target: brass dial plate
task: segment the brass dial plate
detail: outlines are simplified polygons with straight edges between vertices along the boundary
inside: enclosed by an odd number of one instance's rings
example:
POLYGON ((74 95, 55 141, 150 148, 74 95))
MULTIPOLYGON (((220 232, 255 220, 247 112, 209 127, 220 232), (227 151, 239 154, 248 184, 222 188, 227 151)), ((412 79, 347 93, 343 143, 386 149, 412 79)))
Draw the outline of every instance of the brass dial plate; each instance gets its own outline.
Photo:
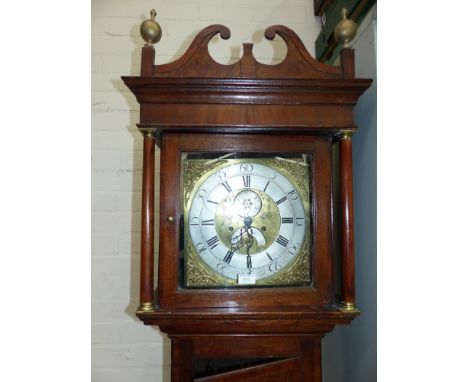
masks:
POLYGON ((289 158, 280 157, 229 159, 224 157, 205 159, 189 159, 185 153, 182 162, 182 200, 184 207, 184 259, 185 287, 211 287, 246 286, 240 282, 240 276, 246 276, 250 284, 258 286, 293 285, 306 285, 311 283, 310 197, 309 192, 310 161, 306 155, 289 158))

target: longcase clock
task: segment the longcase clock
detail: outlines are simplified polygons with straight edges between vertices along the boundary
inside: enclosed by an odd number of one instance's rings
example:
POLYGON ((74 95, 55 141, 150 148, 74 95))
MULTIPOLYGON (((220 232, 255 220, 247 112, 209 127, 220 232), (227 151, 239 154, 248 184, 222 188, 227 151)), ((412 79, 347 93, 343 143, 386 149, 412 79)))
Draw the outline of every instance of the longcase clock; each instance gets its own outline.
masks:
MULTIPOLYGON (((216 63, 208 54, 208 44, 215 34, 227 40, 231 33, 223 25, 211 25, 200 32, 182 57, 168 64, 154 65, 155 50, 151 44, 142 48, 141 77, 122 77, 141 105, 139 128, 144 137, 140 305, 136 315, 147 325, 156 325, 171 338, 171 381, 321 381, 321 338, 337 325, 350 323, 359 313, 355 303, 354 274, 351 138, 356 129, 353 120, 353 108, 359 97, 370 85, 370 80, 354 78, 354 57, 351 48, 342 49, 340 67, 332 67, 318 62, 311 57, 296 34, 285 26, 275 25, 266 29, 265 37, 271 41, 277 34, 287 45, 287 57, 278 65, 265 65, 256 61, 252 53, 252 44, 243 44, 243 57, 232 65, 216 63), (154 287, 154 204, 155 144, 161 149, 158 284, 154 287)), ((154 42, 159 39, 147 32, 146 41, 154 42)))

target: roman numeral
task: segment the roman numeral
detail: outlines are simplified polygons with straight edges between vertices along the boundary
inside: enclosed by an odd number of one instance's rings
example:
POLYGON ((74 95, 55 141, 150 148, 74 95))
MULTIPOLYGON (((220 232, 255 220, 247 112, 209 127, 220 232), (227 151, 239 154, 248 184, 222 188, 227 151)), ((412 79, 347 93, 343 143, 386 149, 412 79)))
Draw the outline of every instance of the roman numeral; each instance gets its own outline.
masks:
POLYGON ((214 225, 214 219, 209 219, 211 220, 202 220, 202 225, 214 225))
POLYGON ((288 246, 289 240, 280 235, 279 235, 277 239, 276 238, 276 242, 284 247, 288 246))
POLYGON ((270 181, 268 181, 265 186, 263 192, 265 192, 268 187, 270 183, 270 181))
POLYGON ((251 256, 248 255, 247 258, 247 268, 252 268, 252 263, 251 256))
POLYGON ((225 189, 229 192, 233 191, 232 190, 232 189, 228 183, 227 181, 226 181, 222 183, 223 187, 225 187, 225 189))
POLYGON ((207 243, 211 250, 212 250, 217 246, 219 242, 219 239, 216 235, 214 236, 208 240, 207 239, 207 243))
POLYGON ((250 187, 251 182, 251 178, 250 175, 242 175, 243 179, 244 187, 250 187))
POLYGON ((281 204, 282 202, 286 201, 287 197, 285 195, 284 197, 280 199, 277 201, 276 202, 277 205, 281 204))
POLYGON ((272 261, 273 261, 273 258, 267 253, 266 252, 267 257, 272 261))
POLYGON ((282 218, 282 224, 292 224, 294 219, 292 217, 288 217, 286 218, 282 218))
POLYGON ((225 256, 223 260, 224 262, 229 263, 231 262, 229 261, 231 261, 234 254, 234 252, 230 250, 229 249, 225 256))

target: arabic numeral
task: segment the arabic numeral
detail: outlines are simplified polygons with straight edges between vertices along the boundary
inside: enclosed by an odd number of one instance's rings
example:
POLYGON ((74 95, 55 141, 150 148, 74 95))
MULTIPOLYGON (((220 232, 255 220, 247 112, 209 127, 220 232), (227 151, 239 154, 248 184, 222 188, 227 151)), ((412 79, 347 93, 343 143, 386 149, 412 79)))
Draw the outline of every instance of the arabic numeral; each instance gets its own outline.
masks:
POLYGON ((227 268, 227 266, 226 265, 222 263, 218 263, 217 266, 217 270, 222 273, 224 273, 225 268, 227 268))
POLYGON ((278 265, 278 261, 276 261, 269 266, 269 270, 272 272, 275 272, 281 269, 282 267, 279 263, 278 265))
POLYGON ((207 196, 207 191, 204 189, 200 189, 197 194, 197 197, 202 199, 204 202, 207 196))
POLYGON ((216 176, 217 182, 221 182, 220 183, 224 182, 227 176, 225 172, 223 171, 218 171, 216 174, 216 176))
POLYGON ((204 253, 202 252, 206 251, 206 246, 205 248, 204 244, 199 242, 199 243, 196 244, 196 249, 198 252, 199 253, 204 253))
POLYGON ((249 163, 244 163, 240 165, 240 173, 243 174, 249 174, 253 172, 253 165, 249 163))
POLYGON ((303 226, 304 222, 304 218, 296 218, 295 221, 297 226, 303 226))
POLYGON ((290 245, 290 246, 288 250, 289 253, 293 255, 296 253, 299 247, 299 243, 297 243, 290 245))
POLYGON ((288 193, 290 200, 297 200, 299 196, 296 191, 297 190, 293 190, 289 192, 288 193))

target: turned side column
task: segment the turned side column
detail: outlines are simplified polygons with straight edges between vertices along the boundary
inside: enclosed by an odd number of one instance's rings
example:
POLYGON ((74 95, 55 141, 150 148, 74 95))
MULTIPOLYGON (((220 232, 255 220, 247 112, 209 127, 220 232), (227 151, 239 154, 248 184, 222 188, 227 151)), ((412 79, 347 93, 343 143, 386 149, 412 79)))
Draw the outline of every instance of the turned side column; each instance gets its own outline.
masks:
POLYGON ((143 167, 142 201, 141 216, 141 256, 140 279, 140 305, 137 311, 154 311, 154 216, 154 192, 155 170, 155 135, 151 132, 144 132, 143 167))
POLYGON ((341 309, 345 311, 358 311, 355 302, 355 265, 354 242, 354 221, 353 198, 352 150, 352 136, 354 131, 348 130, 340 132, 339 139, 340 173, 340 210, 341 232, 342 279, 342 298, 341 309))
MULTIPOLYGON (((155 311, 154 300, 154 198, 155 164, 155 141, 156 133, 153 131, 142 131, 144 136, 143 167, 142 201, 141 218, 141 255, 140 278, 140 304, 138 310, 140 312, 155 311)), ((140 34, 147 44, 142 48, 141 65, 141 77, 152 77, 153 71, 155 52, 153 44, 158 42, 161 37, 161 29, 159 24, 155 20, 156 12, 153 8, 150 12, 150 19, 144 20, 140 27, 140 34)))

